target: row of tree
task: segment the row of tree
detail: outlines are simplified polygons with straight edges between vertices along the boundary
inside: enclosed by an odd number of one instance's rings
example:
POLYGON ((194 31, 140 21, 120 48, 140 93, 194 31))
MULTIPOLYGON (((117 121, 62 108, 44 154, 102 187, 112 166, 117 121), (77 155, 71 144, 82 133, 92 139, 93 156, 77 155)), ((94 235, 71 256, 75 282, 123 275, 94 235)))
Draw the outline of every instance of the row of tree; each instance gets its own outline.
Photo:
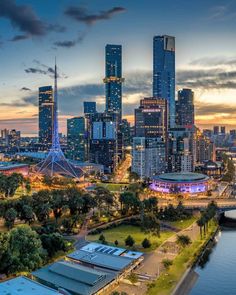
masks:
POLYGON ((51 233, 39 235, 36 231, 31 229, 28 225, 23 225, 4 233, 0 233, 0 273, 15 274, 21 272, 29 272, 34 270, 40 267, 44 264, 48 262, 58 251, 68 251, 69 245, 63 238, 59 233, 51 233))
POLYGON ((201 215, 200 217, 197 221, 198 227, 199 225, 200 230, 201 238, 204 232, 204 237, 208 231, 208 229, 210 221, 214 219, 216 215, 217 211, 217 206, 215 202, 213 200, 202 213, 201 211, 201 215))

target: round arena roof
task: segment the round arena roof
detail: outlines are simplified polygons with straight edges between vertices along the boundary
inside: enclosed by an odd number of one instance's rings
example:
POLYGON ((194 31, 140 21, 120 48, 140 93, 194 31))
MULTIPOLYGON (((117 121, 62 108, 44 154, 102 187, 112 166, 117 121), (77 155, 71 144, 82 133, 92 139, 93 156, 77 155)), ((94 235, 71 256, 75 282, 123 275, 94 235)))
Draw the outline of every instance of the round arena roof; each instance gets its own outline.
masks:
POLYGON ((198 173, 184 172, 180 172, 178 173, 165 173, 158 176, 153 177, 154 180, 157 180, 171 182, 177 183, 188 182, 192 182, 208 180, 210 178, 206 175, 198 173))

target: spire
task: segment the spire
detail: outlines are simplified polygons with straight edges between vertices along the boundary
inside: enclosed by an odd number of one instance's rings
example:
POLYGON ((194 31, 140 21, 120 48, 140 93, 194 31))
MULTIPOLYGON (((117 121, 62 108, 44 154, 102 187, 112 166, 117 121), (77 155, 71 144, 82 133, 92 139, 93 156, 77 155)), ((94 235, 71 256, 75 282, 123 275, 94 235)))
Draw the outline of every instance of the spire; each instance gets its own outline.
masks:
POLYGON ((46 175, 52 176, 57 175, 62 175, 77 178, 81 177, 83 173, 81 169, 75 167, 65 158, 64 154, 61 149, 60 144, 58 132, 58 104, 57 81, 57 70, 56 57, 55 60, 54 83, 54 95, 53 118, 53 127, 52 146, 46 158, 36 166, 39 173, 46 175))
POLYGON ((54 79, 54 101, 53 120, 53 129, 52 144, 52 148, 59 148, 60 146, 58 131, 58 102, 57 85, 57 71, 56 56, 55 58, 55 62, 54 79))

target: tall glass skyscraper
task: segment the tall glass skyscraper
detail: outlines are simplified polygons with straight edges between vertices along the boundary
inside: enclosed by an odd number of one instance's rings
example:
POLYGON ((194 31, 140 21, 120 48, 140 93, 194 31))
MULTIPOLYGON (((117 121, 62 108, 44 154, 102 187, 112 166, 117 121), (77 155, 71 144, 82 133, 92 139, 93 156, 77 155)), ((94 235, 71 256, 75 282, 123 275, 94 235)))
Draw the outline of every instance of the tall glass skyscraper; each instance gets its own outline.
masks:
POLYGON ((164 35, 162 36, 154 36, 153 43, 153 96, 164 99, 168 100, 169 112, 169 121, 170 127, 175 127, 175 37, 164 35))
POLYGON ((85 161, 85 148, 86 143, 85 138, 85 118, 83 117, 73 117, 75 118, 68 119, 67 122, 67 153, 66 153, 68 158, 74 160, 81 161, 81 162, 85 161))
POLYGON ((194 123, 194 92, 190 89, 183 89, 179 91, 178 92, 178 99, 176 102, 176 124, 180 126, 188 127, 189 128, 193 127, 194 123))
POLYGON ((39 88, 39 143, 45 146, 45 150, 51 146, 52 142, 53 122, 53 109, 54 105, 53 90, 52 86, 45 86, 39 88))
POLYGON ((122 83, 124 80, 122 77, 122 45, 113 45, 107 44, 105 50, 106 57, 105 64, 105 75, 104 82, 106 85, 106 112, 111 113, 117 113, 120 121, 122 116, 122 83))

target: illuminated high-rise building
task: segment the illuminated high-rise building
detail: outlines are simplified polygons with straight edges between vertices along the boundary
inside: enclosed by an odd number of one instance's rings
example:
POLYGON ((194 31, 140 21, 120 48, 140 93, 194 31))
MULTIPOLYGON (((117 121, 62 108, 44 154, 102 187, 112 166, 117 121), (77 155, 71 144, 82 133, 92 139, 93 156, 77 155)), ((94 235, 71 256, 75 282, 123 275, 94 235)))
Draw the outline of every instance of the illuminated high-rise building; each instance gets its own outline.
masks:
POLYGON ((153 43, 153 96, 159 98, 165 99, 168 101, 169 115, 169 123, 170 127, 175 127, 175 37, 164 35, 162 36, 154 36, 153 43))
POLYGON ((122 77, 122 45, 112 45, 108 44, 105 48, 105 56, 106 54, 105 63, 105 76, 104 80, 106 91, 106 112, 110 113, 114 113, 118 114, 119 121, 121 121, 122 115, 122 83, 124 80, 122 77))
POLYGON ((85 118, 83 117, 73 117, 75 118, 68 119, 67 122, 67 150, 66 154, 69 159, 76 160, 84 163, 85 159, 86 142, 85 137, 85 118))
POLYGON ((190 128, 194 125, 194 92, 190 89, 183 89, 179 91, 178 92, 178 99, 176 102, 176 124, 179 126, 190 128))
POLYGON ((45 86, 39 88, 39 143, 43 145, 45 149, 47 149, 51 146, 52 142, 53 122, 54 103, 53 90, 52 86, 45 86))

